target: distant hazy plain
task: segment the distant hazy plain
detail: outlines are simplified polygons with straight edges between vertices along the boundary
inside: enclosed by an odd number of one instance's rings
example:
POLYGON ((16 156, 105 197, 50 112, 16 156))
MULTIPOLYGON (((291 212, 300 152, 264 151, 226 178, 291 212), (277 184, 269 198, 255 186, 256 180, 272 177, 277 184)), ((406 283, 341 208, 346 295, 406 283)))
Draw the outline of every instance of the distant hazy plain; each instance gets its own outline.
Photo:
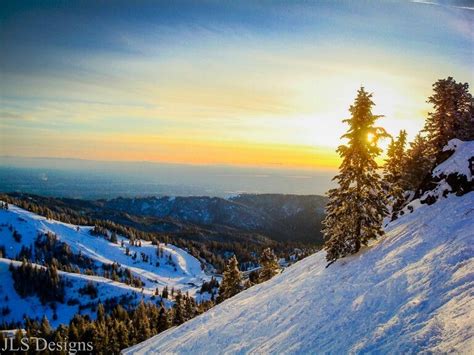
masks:
POLYGON ((187 196, 192 195, 218 196, 223 197, 240 193, 317 194, 322 196, 332 185, 331 179, 336 172, 325 171, 219 166, 206 166, 152 163, 148 162, 103 162, 84 160, 65 159, 0 157, 0 192, 23 192, 48 196, 90 199, 159 195, 187 196))

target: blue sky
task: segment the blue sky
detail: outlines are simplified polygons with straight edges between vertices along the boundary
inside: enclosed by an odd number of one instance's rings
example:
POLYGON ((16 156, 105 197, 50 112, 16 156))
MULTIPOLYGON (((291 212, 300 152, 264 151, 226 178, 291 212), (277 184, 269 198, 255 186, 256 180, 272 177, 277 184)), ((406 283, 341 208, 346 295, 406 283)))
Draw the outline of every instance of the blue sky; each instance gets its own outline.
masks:
POLYGON ((432 2, 392 1, 319 1, 315 2, 251 1, 232 2, 146 1, 129 2, 121 1, 28 1, 3 3, 0 18, 0 70, 1 74, 0 155, 63 157, 106 160, 146 160, 178 163, 308 167, 321 168, 337 166, 337 158, 334 151, 345 128, 342 123, 357 88, 362 85, 374 92, 375 112, 386 116, 381 122, 393 135, 405 127, 411 137, 419 130, 430 107, 425 102, 436 79, 452 75, 459 81, 473 83, 473 39, 474 7, 468 1, 432 2))

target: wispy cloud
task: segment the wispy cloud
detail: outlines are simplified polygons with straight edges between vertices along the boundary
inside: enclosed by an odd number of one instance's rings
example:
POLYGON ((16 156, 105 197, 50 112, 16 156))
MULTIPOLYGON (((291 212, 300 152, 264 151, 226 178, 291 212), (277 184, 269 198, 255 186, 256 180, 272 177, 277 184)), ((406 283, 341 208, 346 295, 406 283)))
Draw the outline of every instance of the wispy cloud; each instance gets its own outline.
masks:
POLYGON ((2 111, 4 112, 0 112, 0 120, 4 120, 23 121, 27 121, 32 120, 31 116, 26 115, 14 112, 8 112, 2 111))
POLYGON ((411 2, 416 3, 424 4, 429 5, 440 6, 448 8, 454 8, 466 10, 474 11, 474 7, 472 6, 453 5, 451 1, 451 3, 441 2, 430 1, 420 0, 411 0, 411 2))
POLYGON ((452 74, 458 80, 473 82, 471 11, 446 10, 440 1, 422 1, 436 6, 415 6, 410 2, 314 2, 278 3, 244 2, 231 3, 209 2, 198 6, 156 2, 145 8, 138 6, 96 11, 94 3, 72 2, 54 9, 28 10, 18 17, 10 16, 2 25, 6 30, 0 32, 0 46, 4 55, 0 57, 3 120, 1 133, 11 142, 0 147, 4 154, 33 154, 70 156, 87 159, 100 153, 102 158, 143 159, 186 162, 276 164, 279 155, 282 163, 309 166, 312 155, 320 156, 319 165, 334 163, 333 156, 327 156, 327 151, 333 151, 345 127, 341 123, 358 87, 362 84, 375 93, 376 113, 385 114, 383 125, 395 135, 401 127, 414 134, 421 126, 428 107, 425 101, 435 80, 452 74), (324 146, 321 151, 309 147, 324 146))

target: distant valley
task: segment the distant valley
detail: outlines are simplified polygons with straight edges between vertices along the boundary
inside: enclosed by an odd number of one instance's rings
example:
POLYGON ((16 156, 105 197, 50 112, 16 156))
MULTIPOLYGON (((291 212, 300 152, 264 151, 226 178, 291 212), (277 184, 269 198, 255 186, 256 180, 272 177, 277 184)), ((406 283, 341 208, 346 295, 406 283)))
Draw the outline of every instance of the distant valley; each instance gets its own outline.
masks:
POLYGON ((119 197, 156 196, 209 196, 226 197, 240 193, 276 193, 306 195, 311 194, 323 194, 334 185, 331 180, 336 171, 317 171, 298 169, 216 166, 199 166, 180 164, 169 164, 146 162, 104 162, 75 159, 18 158, 0 156, 0 192, 11 192, 28 193, 46 196, 88 199, 111 199, 119 197))
POLYGON ((107 201, 100 201, 94 202, 105 211, 118 211, 137 216, 147 216, 157 218, 152 226, 158 230, 165 231, 170 228, 179 228, 172 225, 173 221, 187 225, 195 225, 213 230, 217 232, 234 230, 258 233, 273 240, 285 242, 306 242, 319 244, 323 242, 320 232, 326 198, 319 196, 308 196, 269 194, 256 195, 244 194, 226 199, 215 197, 156 197, 132 199, 120 198, 107 201))
POLYGON ((196 256, 204 259, 219 270, 229 253, 235 253, 242 264, 243 269, 250 268, 254 265, 262 248, 271 246, 280 257, 288 257, 296 248, 307 254, 315 251, 322 245, 321 222, 324 216, 326 197, 314 195, 303 196, 299 195, 269 194, 243 194, 227 198, 211 197, 163 197, 117 198, 109 200, 81 200, 77 199, 44 197, 35 195, 13 193, 6 195, 15 203, 23 203, 25 208, 30 204, 47 208, 64 221, 69 222, 80 222, 84 224, 96 224, 100 221, 106 221, 149 234, 141 237, 151 239, 156 238, 162 240, 165 236, 171 243, 190 250, 196 256))

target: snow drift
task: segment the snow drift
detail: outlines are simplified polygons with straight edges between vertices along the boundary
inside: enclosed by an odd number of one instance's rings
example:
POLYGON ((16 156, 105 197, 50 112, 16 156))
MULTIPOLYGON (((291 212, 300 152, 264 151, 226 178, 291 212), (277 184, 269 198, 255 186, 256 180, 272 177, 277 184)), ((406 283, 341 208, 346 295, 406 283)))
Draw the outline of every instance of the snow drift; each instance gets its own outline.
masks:
MULTIPOLYGON (((474 246, 474 192, 458 196, 441 192, 435 204, 422 204, 412 201, 418 207, 387 226, 385 237, 356 255, 340 260, 326 269, 325 252, 320 252, 295 264, 268 282, 253 287, 224 302, 202 315, 178 327, 173 328, 129 349, 124 350, 124 354, 147 353, 339 353, 396 352, 400 353, 433 352, 459 352, 472 353, 474 349, 474 246)), ((465 175, 474 151, 473 142, 458 144, 464 153, 454 154, 435 173, 441 170, 465 175)))

